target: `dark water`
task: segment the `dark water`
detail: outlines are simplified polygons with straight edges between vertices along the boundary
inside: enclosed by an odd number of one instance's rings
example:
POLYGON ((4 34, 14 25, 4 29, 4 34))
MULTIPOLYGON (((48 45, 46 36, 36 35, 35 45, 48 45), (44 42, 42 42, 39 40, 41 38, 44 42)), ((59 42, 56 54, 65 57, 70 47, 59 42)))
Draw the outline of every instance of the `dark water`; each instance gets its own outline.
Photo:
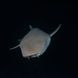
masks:
MULTIPOLYGON (((78 77, 75 75, 77 72, 73 66, 72 62, 73 63, 74 61, 74 64, 76 60, 71 57, 76 57, 71 55, 73 55, 72 51, 74 50, 69 50, 73 47, 69 47, 69 46, 71 42, 69 38, 71 38, 72 35, 70 34, 69 29, 71 32, 74 27, 71 26, 77 26, 77 24, 72 22, 76 22, 76 21, 71 22, 73 21, 70 19, 75 17, 71 17, 72 3, 65 3, 61 2, 57 3, 56 2, 52 3, 39 3, 37 2, 36 4, 31 2, 31 4, 29 1, 27 5, 27 3, 23 5, 24 4, 17 4, 20 6, 15 5, 11 6, 11 5, 6 7, 6 5, 4 5, 5 7, 2 14, 2 18, 1 33, 1 41, 0 60, 0 78, 36 78, 63 78, 78 77), (48 33, 50 33, 57 28, 59 24, 62 24, 62 26, 58 32, 52 37, 51 43, 50 45, 44 54, 38 58, 31 59, 23 58, 21 52, 20 48, 14 49, 16 50, 9 51, 9 48, 14 46, 20 43, 19 42, 18 40, 21 40, 24 36, 25 35, 30 31, 29 26, 30 25, 35 28, 36 27, 37 27, 48 33), (67 32, 65 35, 65 29, 67 27, 67 32), (74 74, 74 75, 71 74, 75 73, 74 74), (70 26, 72 27, 69 27, 70 26), (65 48, 66 47, 68 48, 65 48)), ((71 45, 75 44, 73 43, 73 41, 71 45)), ((76 63, 76 65, 75 65, 74 66, 78 65, 76 63)))

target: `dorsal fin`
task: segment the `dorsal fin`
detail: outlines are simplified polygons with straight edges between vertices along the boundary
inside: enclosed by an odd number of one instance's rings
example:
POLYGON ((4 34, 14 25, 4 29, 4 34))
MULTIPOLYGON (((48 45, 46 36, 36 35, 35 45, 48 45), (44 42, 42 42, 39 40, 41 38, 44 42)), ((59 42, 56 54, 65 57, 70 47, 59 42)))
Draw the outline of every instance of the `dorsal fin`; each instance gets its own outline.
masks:
POLYGON ((32 29, 32 26, 30 25, 29 24, 29 28, 32 29))

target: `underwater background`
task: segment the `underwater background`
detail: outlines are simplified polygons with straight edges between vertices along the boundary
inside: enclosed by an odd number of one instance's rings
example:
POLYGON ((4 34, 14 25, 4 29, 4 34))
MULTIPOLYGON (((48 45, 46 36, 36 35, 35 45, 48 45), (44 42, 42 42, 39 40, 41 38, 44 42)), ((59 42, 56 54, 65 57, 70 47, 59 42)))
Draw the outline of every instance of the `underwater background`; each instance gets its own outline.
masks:
POLYGON ((75 19, 75 14, 77 14, 74 9, 73 6, 77 6, 70 2, 57 2, 35 1, 28 1, 23 4, 20 2, 15 2, 14 5, 12 1, 11 4, 4 4, 1 10, 2 14, 1 15, 1 28, 0 26, 1 37, 0 46, 1 44, 0 57, 0 78, 38 78, 69 78, 73 77, 77 78, 77 70, 76 72, 77 62, 76 55, 72 54, 75 52, 74 47, 72 47, 75 43, 73 41, 75 37, 71 38, 77 34, 74 31, 75 26, 77 26, 77 21, 73 20, 72 22, 72 19, 75 19), (42 55, 38 58, 29 58, 31 59, 24 58, 22 57, 21 50, 20 48, 16 48, 16 49, 11 51, 8 49, 20 43, 20 41, 30 30, 29 25, 32 25, 33 28, 39 28, 45 32, 50 33, 56 29, 59 25, 59 24, 63 24, 62 25, 58 32, 51 38, 51 42, 48 48, 43 55, 42 55), (74 32, 76 34, 74 35, 70 32, 74 32), (73 9, 74 11, 71 10, 73 9), (66 28, 66 32, 65 30, 66 28), (71 50, 72 49, 74 50, 71 50))

